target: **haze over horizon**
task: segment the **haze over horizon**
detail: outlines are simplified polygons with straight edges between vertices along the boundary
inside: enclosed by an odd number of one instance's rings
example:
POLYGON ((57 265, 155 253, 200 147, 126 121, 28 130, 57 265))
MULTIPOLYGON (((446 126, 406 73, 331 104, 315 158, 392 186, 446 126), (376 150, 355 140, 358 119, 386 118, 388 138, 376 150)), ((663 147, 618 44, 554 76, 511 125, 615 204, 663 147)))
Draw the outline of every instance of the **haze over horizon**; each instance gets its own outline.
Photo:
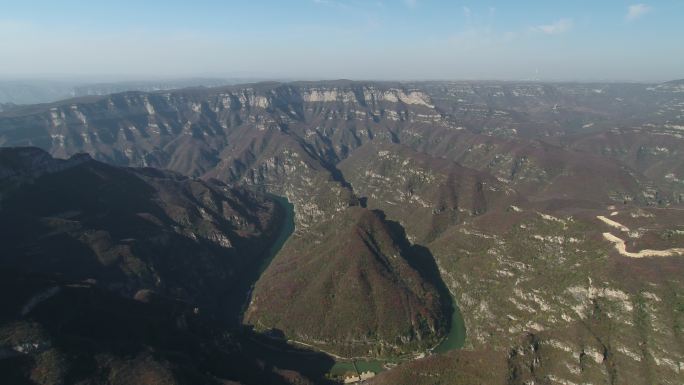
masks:
POLYGON ((447 79, 621 81, 662 81, 684 78, 684 51, 680 47, 684 29, 681 19, 684 14, 684 2, 675 0, 640 3, 625 1, 553 3, 526 0, 524 4, 493 0, 487 3, 456 1, 447 3, 434 0, 359 1, 355 0, 300 0, 286 3, 270 0, 249 2, 200 0, 190 4, 179 1, 136 2, 128 0, 105 4, 74 0, 56 3, 40 0, 1 4, 0 35, 12 37, 0 40, 0 78, 73 78, 107 80, 128 80, 199 77, 239 77, 273 79, 333 79, 424 80, 447 79))
POLYGON ((522 1, 427 0, 0 0, 0 377, 0 385, 86 384, 91 385, 506 385, 539 384, 684 385, 684 0, 522 1))

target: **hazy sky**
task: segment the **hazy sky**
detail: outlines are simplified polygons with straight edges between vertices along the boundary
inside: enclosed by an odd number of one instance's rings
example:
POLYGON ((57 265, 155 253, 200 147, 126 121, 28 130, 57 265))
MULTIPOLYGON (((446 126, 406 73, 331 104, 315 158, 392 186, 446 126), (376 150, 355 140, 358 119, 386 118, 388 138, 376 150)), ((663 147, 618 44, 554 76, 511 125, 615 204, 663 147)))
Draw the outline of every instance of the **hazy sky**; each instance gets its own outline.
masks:
POLYGON ((0 78, 44 76, 186 77, 193 76, 248 76, 313 79, 321 78, 386 79, 488 79, 629 80, 646 81, 684 78, 684 0, 649 1, 645 3, 611 0, 533 1, 361 0, 255 0, 246 1, 194 0, 189 1, 119 0, 70 0, 16 1, 0 0, 0 78))

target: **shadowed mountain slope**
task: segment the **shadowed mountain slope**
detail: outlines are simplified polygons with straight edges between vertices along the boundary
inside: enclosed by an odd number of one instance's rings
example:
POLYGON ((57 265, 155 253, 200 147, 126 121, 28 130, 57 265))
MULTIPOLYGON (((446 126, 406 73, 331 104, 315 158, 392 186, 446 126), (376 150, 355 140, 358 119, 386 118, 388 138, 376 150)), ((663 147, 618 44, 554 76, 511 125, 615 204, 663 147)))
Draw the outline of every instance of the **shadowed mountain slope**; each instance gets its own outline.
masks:
POLYGON ((2 264, 27 271, 59 274, 67 279, 78 280, 92 279, 109 288, 129 296, 141 289, 151 289, 229 314, 239 307, 239 299, 230 292, 240 287, 245 272, 255 268, 265 256, 269 240, 275 232, 279 207, 273 201, 241 189, 231 188, 225 185, 194 180, 173 173, 147 169, 127 169, 110 166, 80 155, 67 160, 52 159, 46 152, 33 148, 0 149, 0 226, 3 230, 2 264))

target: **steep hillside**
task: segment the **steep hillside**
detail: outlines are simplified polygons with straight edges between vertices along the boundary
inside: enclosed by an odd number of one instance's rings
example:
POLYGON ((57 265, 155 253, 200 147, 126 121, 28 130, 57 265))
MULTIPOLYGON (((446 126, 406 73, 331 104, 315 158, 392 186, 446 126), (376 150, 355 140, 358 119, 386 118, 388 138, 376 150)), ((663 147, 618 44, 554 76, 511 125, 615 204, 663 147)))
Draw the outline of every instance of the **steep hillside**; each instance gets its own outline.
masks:
POLYGON ((225 185, 195 180, 172 173, 146 169, 123 169, 97 162, 82 154, 67 160, 56 160, 41 150, 33 148, 0 149, 0 226, 3 230, 1 265, 32 272, 55 273, 72 280, 93 280, 104 286, 131 297, 139 289, 149 289, 230 314, 240 307, 242 278, 257 266, 265 256, 269 240, 277 229, 279 208, 273 201, 241 189, 231 188, 225 185))
POLYGON ((265 384, 298 384, 325 383, 324 375, 333 361, 324 355, 290 348, 286 354, 276 354, 277 348, 257 342, 258 337, 238 327, 237 322, 248 291, 268 255, 270 245, 283 222, 282 208, 269 198, 219 183, 194 180, 174 173, 149 169, 118 168, 95 161, 85 154, 59 161, 38 148, 1 148, 0 153, 0 227, 3 236, 0 251, 0 371, 6 383, 29 384, 87 383, 92 384, 265 384))
POLYGON ((464 318, 467 330, 466 351, 411 361, 378 377, 374 382, 381 384, 502 384, 547 383, 677 384, 680 380, 683 348, 681 331, 684 263, 683 254, 646 258, 635 258, 622 256, 602 234, 609 233, 626 240, 630 253, 645 249, 661 250, 682 246, 684 242, 680 232, 684 227, 680 211, 629 207, 615 207, 600 211, 580 210, 568 207, 550 214, 516 206, 508 211, 476 217, 467 225, 450 227, 438 239, 426 244, 434 255, 447 285, 452 292, 464 318), (630 228, 624 231, 595 218, 598 214, 630 228))
POLYGON ((372 356, 391 357, 434 346, 447 331, 451 302, 428 251, 409 244, 398 226, 387 221, 381 213, 352 207, 319 224, 308 233, 291 239, 258 281, 244 320, 260 329, 273 329, 281 331, 288 338, 315 346, 342 356, 372 356))
POLYGON ((520 198, 516 191, 485 172, 478 171, 461 166, 457 163, 418 152, 406 146, 397 144, 383 145, 368 144, 357 150, 353 156, 340 163, 339 167, 358 195, 366 200, 369 207, 381 209, 404 226, 412 241, 422 243, 428 242, 437 237, 448 227, 461 224, 470 218, 492 211, 503 210, 520 198))
MULTIPOLYGON (((148 293, 138 295, 134 298, 124 298, 92 283, 67 281, 53 275, 24 273, 2 267, 0 271, 0 296, 3 306, 0 312, 0 370, 4 384, 60 384, 69 383, 129 385, 234 384, 309 384, 326 382, 314 382, 290 368, 283 362, 271 359, 268 352, 255 350, 248 339, 238 334, 229 334, 194 310, 192 305, 182 301, 148 293)), ((309 353, 308 358, 302 360, 302 367, 323 363, 326 359, 309 353)))

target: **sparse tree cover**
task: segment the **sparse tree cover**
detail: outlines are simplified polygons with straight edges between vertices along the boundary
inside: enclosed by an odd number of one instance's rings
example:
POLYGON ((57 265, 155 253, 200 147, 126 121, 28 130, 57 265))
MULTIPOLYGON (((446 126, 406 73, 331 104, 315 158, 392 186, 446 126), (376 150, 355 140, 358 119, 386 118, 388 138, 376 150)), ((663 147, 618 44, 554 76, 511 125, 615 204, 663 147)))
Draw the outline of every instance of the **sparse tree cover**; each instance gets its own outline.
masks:
POLYGON ((681 384, 684 347, 684 215, 684 94, 681 81, 656 84, 614 83, 462 82, 367 82, 339 81, 268 83, 88 96, 48 104, 0 107, 0 277, 3 307, 0 313, 0 374, 12 383, 57 384, 335 383, 362 372, 378 372, 371 384, 681 384))

